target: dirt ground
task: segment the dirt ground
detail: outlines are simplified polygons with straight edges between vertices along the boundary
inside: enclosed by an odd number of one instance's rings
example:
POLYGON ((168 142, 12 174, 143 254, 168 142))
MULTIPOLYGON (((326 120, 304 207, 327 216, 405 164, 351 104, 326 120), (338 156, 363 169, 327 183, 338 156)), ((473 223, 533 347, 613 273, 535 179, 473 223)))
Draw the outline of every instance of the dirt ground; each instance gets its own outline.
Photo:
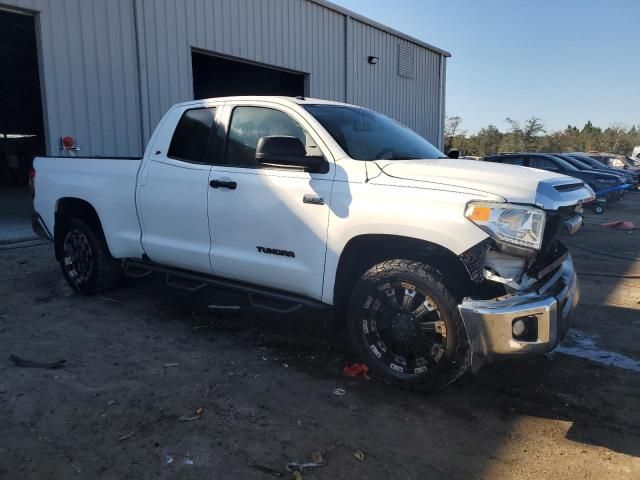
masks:
POLYGON ((389 387, 375 380, 343 378, 341 368, 353 360, 341 330, 333 329, 326 317, 309 312, 280 318, 251 311, 223 312, 208 309, 209 304, 237 302, 231 294, 212 290, 191 294, 165 287, 161 278, 125 281, 117 290, 85 299, 74 294, 62 280, 50 245, 0 249, 0 479, 127 478, 266 479, 275 477, 251 465, 268 467, 291 479, 284 466, 289 462, 311 461, 313 452, 322 452, 327 465, 304 474, 305 479, 557 478, 640 479, 640 259, 640 230, 631 233, 602 229, 598 224, 608 220, 630 220, 640 226, 640 193, 634 193, 602 215, 587 214, 586 227, 575 237, 567 238, 581 274, 582 298, 575 326, 559 352, 536 358, 492 364, 438 394, 414 394, 389 387), (7 359, 11 353, 36 361, 66 360, 65 367, 55 370, 16 367, 7 359), (335 388, 347 390, 344 396, 332 395, 335 388), (357 450, 365 453, 362 462, 353 455, 357 450), (620 258, 606 257, 597 252, 612 253, 620 258))

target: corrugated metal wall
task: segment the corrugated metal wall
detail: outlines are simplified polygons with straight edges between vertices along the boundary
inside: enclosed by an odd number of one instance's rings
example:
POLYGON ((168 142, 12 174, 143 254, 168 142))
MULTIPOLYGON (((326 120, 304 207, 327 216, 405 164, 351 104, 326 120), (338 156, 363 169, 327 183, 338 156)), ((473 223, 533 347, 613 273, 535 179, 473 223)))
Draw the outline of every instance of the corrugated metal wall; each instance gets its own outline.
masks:
POLYGON ((48 154, 57 154, 58 140, 62 135, 71 135, 75 137, 83 155, 112 155, 116 156, 139 155, 143 148, 140 130, 140 114, 139 89, 133 4, 131 0, 0 0, 2 4, 38 12, 36 28, 40 35, 39 42, 44 104, 45 126, 48 154))
POLYGON ((353 78, 349 101, 384 113, 407 125, 439 146, 442 133, 440 94, 440 64, 443 59, 442 55, 410 43, 393 35, 358 21, 351 20, 352 27, 353 45, 350 62, 352 70, 350 74, 353 78), (413 78, 399 75, 399 61, 400 45, 405 45, 414 51, 413 78), (379 57, 379 62, 375 65, 369 65, 368 60, 369 55, 379 57))
POLYGON ((228 55, 310 74, 310 95, 322 98, 343 100, 345 96, 345 37, 344 16, 313 3, 302 0, 186 0, 179 2, 172 0, 135 0, 138 17, 139 31, 143 33, 141 43, 141 69, 143 80, 143 102, 146 112, 144 124, 147 138, 161 116, 172 104, 192 98, 191 47, 228 55))
POLYGON ((406 124, 437 144, 441 144, 444 109, 441 94, 441 54, 347 15, 330 5, 304 0, 0 0, 1 3, 39 12, 41 58, 45 89, 45 119, 49 152, 55 154, 60 135, 75 135, 84 155, 140 155, 157 122, 172 104, 192 99, 191 48, 197 48, 309 74, 309 96, 351 102, 381 111, 406 124), (414 50, 413 78, 398 75, 399 44, 405 44, 414 50), (375 67, 366 62, 369 55, 380 57, 375 67))

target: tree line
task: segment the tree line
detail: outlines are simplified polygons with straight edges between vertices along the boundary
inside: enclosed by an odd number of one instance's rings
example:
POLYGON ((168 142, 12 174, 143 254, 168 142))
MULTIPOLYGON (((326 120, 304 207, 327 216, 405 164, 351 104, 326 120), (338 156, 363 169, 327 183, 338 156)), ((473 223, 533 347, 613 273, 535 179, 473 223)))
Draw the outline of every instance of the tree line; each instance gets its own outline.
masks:
POLYGON ((640 124, 628 128, 621 125, 613 125, 605 129, 594 126, 590 120, 581 128, 571 125, 560 131, 547 132, 541 119, 533 116, 522 123, 509 117, 504 120, 508 127, 503 132, 493 124, 481 129, 475 134, 469 135, 462 129, 463 119, 458 116, 447 116, 445 132, 445 151, 458 148, 464 155, 483 156, 504 152, 517 152, 522 151, 543 152, 596 151, 629 155, 635 146, 640 146, 640 124))

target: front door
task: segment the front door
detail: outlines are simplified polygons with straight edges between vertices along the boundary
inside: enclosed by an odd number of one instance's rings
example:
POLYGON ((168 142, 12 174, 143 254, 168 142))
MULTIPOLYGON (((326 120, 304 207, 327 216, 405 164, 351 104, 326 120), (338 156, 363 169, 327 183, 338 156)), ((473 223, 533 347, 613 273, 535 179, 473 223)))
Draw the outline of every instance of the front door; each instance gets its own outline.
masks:
POLYGON ((210 174, 209 203, 209 215, 212 241, 211 262, 214 274, 225 277, 293 292, 320 299, 322 291, 331 188, 334 171, 333 161, 315 133, 311 133, 302 116, 296 111, 266 102, 228 106, 224 116, 228 125, 224 158, 212 167, 210 174), (322 151, 328 163, 328 172, 320 174, 271 168, 258 165, 255 156, 258 139, 270 135, 297 136, 307 146, 308 153, 322 151))
POLYGON ((211 241, 207 214, 208 178, 211 167, 212 145, 216 111, 216 107, 177 109, 169 113, 149 153, 149 158, 139 175, 138 184, 138 204, 142 229, 142 244, 146 254, 154 262, 209 274, 211 270, 209 255, 211 241))

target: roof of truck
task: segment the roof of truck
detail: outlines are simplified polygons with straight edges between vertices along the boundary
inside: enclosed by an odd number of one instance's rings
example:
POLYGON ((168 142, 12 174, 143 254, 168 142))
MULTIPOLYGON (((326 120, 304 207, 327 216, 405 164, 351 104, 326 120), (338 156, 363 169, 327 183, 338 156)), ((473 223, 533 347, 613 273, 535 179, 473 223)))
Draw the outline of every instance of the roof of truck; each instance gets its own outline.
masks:
POLYGON ((262 101, 267 100, 283 104, 296 104, 300 105, 311 104, 321 104, 332 105, 353 106, 347 103, 299 96, 294 97, 290 96, 270 96, 240 96, 214 97, 178 103, 176 106, 181 106, 200 105, 209 101, 216 101, 220 102, 231 101, 254 101, 258 100, 262 101))

